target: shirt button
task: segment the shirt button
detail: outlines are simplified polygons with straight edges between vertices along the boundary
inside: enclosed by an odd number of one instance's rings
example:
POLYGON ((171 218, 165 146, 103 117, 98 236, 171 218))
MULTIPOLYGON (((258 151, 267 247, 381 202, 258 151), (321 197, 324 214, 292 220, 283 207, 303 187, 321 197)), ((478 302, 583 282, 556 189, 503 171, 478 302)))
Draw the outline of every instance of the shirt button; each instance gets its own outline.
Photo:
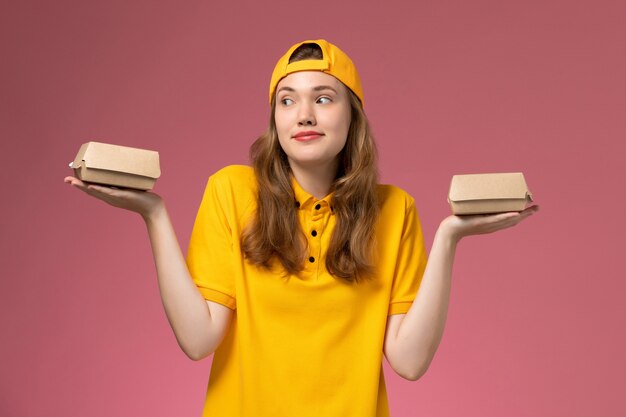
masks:
POLYGON ((311 234, 313 237, 317 236, 317 234, 316 230, 312 230, 311 233, 311 234))
POLYGON ((310 263, 314 263, 315 262, 315 258, 311 256, 310 258, 309 256, 309 261, 310 263))
POLYGON ((319 205, 318 203, 315 207, 316 210, 319 210, 321 207, 320 203, 319 205))

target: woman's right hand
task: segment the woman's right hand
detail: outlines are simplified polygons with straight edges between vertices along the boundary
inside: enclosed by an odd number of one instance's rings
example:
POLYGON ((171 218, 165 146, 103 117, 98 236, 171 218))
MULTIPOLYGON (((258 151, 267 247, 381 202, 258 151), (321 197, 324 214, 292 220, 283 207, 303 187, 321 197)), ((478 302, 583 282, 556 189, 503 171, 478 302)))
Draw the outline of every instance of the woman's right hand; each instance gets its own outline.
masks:
POLYGON ((162 198, 154 192, 148 191, 142 191, 127 189, 122 189, 86 183, 72 176, 68 176, 63 181, 79 189, 87 194, 99 199, 115 207, 121 208, 139 213, 144 219, 148 219, 151 215, 163 207, 164 205, 162 198))

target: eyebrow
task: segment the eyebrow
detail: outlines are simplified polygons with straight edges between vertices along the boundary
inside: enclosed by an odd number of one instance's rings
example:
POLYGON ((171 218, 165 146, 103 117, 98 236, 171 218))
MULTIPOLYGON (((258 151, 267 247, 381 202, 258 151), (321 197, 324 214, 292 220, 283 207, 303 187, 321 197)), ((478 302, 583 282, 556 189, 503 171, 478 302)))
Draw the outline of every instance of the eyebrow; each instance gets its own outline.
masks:
MULTIPOLYGON (((311 89, 314 91, 332 90, 334 93, 338 93, 337 92, 333 87, 326 85, 321 85, 313 88, 311 89)), ((279 89, 278 88, 277 94, 281 91, 286 90, 284 91, 295 92, 295 89, 292 88, 287 86, 284 86, 279 89)))

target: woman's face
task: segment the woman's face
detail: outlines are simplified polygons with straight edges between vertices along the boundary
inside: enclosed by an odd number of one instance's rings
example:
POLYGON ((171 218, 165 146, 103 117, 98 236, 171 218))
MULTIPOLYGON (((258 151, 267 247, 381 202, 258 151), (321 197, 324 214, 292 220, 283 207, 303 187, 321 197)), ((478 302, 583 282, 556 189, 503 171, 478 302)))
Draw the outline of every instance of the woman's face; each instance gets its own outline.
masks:
POLYGON ((311 167, 336 166, 337 157, 345 145, 351 120, 351 110, 349 93, 347 87, 331 75, 318 71, 302 71, 290 74, 279 82, 276 89, 275 123, 281 147, 287 155, 291 166, 311 167))

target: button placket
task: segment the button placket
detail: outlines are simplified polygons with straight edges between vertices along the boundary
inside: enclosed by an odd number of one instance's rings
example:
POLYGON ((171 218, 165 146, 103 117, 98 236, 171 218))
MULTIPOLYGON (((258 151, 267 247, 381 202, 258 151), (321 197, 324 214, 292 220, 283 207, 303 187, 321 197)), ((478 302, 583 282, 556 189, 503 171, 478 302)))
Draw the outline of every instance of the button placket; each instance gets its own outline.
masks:
POLYGON ((321 247, 322 235, 330 215, 328 203, 322 200, 314 203, 310 209, 311 219, 310 223, 308 224, 309 228, 308 238, 310 251, 309 254, 310 258, 308 264, 315 268, 315 276, 318 277, 323 268, 323 264, 325 261, 322 256, 322 249, 321 247), (313 263, 310 259, 314 259, 313 263))
MULTIPOLYGON (((308 234, 309 248, 310 252, 309 253, 309 263, 313 266, 316 271, 319 269, 319 264, 321 255, 321 251, 320 240, 312 236, 312 232, 308 234)), ((319 224, 321 220, 322 216, 316 215, 314 214, 309 225, 309 230, 316 230, 316 235, 319 228, 319 224)))

